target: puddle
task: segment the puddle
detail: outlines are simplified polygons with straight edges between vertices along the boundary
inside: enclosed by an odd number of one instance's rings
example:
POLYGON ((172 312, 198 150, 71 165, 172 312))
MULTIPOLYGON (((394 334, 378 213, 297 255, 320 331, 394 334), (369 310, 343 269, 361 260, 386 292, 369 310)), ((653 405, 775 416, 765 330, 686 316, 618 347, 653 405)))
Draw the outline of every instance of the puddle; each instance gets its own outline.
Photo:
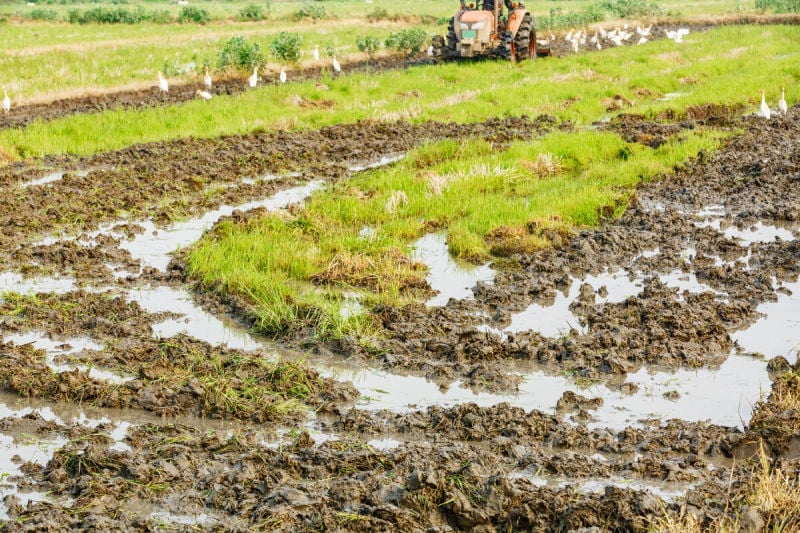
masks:
POLYGON ((230 319, 222 320, 202 309, 193 302, 192 297, 185 289, 162 286, 132 289, 127 296, 128 301, 136 302, 145 310, 151 313, 169 312, 184 315, 177 319, 169 319, 153 325, 153 335, 160 338, 167 338, 182 333, 214 345, 226 345, 230 348, 248 351, 254 351, 266 348, 265 344, 259 341, 230 319))
POLYGON ((417 240, 413 246, 412 259, 424 263, 429 269, 426 279, 433 290, 439 293, 427 301, 426 305, 434 307, 446 305, 451 298, 458 299, 469 299, 473 297, 473 287, 480 281, 492 283, 496 273, 488 264, 477 266, 455 260, 450 254, 447 246, 445 233, 432 233, 424 236, 417 240))
POLYGON ((51 183, 62 180, 64 175, 67 173, 73 174, 79 177, 83 177, 89 174, 89 170, 83 170, 79 171, 56 171, 36 179, 23 182, 19 185, 23 188, 45 185, 51 183))
POLYGON ((25 278, 21 274, 10 272, 0 273, 0 294, 7 292, 12 292, 24 295, 36 294, 40 292, 47 293, 63 294, 74 290, 76 286, 74 278, 48 277, 41 277, 25 278))
POLYGON ((711 228, 723 234, 726 238, 738 241, 740 245, 746 247, 756 243, 771 243, 779 239, 786 241, 792 241, 797 238, 798 224, 765 224, 759 221, 745 228, 739 228, 730 221, 724 218, 724 207, 720 205, 709 205, 696 214, 704 219, 693 223, 698 228, 711 228))
POLYGON ((678 482, 636 479, 616 477, 580 479, 546 475, 538 471, 525 470, 509 473, 509 479, 520 478, 526 479, 536 486, 541 487, 548 487, 552 489, 560 489, 569 486, 585 493, 603 493, 608 485, 642 492, 648 491, 668 503, 672 503, 684 498, 687 492, 695 487, 697 483, 678 482))
POLYGON ((734 332, 730 335, 743 351, 761 353, 770 359, 780 355, 786 357, 792 365, 796 361, 800 347, 800 281, 782 286, 792 294, 778 293, 778 298, 776 302, 767 302, 757 306, 757 311, 765 315, 746 329, 734 332))
POLYGON ((127 250, 133 258, 139 260, 143 266, 149 266, 165 272, 173 252, 195 242, 222 217, 231 215, 235 210, 247 211, 262 207, 271 210, 284 208, 293 203, 300 202, 322 186, 323 181, 317 180, 300 186, 280 191, 271 197, 263 200, 254 201, 237 206, 225 206, 194 219, 178 222, 166 228, 158 229, 151 220, 138 222, 146 230, 132 239, 126 240, 120 244, 121 248, 127 250))
POLYGON ((379 160, 370 162, 352 164, 347 167, 350 172, 359 172, 392 164, 401 160, 405 157, 405 153, 396 153, 394 154, 389 154, 382 156, 379 160))
POLYGON ((213 519, 208 514, 200 513, 195 515, 177 514, 167 511, 155 511, 150 514, 150 518, 158 524, 176 524, 190 526, 195 526, 210 525, 217 522, 213 519))
POLYGON ((374 449, 378 451, 385 451, 392 450, 397 448, 403 444, 401 441, 391 438, 385 438, 381 439, 375 439, 368 441, 368 445, 374 449))
POLYGON ((108 371, 82 365, 59 364, 54 361, 56 357, 74 354, 87 350, 102 351, 104 346, 95 343, 92 339, 85 337, 79 337, 56 341, 47 338, 44 333, 37 331, 33 331, 20 334, 4 335, 3 340, 7 342, 13 342, 18 345, 31 344, 34 348, 46 351, 46 364, 55 372, 72 371, 76 369, 84 372, 88 369, 90 378, 114 384, 122 384, 134 378, 119 375, 108 371))

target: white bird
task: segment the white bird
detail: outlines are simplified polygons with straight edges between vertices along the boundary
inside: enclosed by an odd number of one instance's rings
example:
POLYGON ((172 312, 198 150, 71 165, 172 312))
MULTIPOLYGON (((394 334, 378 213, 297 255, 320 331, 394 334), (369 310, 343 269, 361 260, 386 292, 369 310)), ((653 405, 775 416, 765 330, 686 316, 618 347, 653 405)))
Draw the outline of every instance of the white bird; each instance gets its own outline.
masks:
POLYGON ((788 107, 787 103, 785 99, 785 90, 782 86, 781 97, 779 101, 778 106, 778 107, 782 115, 786 116, 788 112, 788 107))
POLYGON ((573 35, 573 30, 570 30, 566 36, 565 37, 565 41, 570 42, 572 41, 573 35))
POLYGON ((319 60, 319 46, 317 45, 314 50, 313 55, 314 62, 319 60))
POLYGON ((337 60, 335 54, 332 59, 332 65, 334 70, 337 75, 341 72, 341 67, 339 61, 337 60))
POLYGON ((185 6, 189 5, 189 4, 188 0, 178 0, 178 5, 185 6))
POLYGON ((689 34, 690 30, 685 28, 681 28, 675 31, 667 30, 666 33, 667 38, 672 39, 676 43, 683 43, 683 37, 689 34))
POLYGON ((205 67, 204 85, 208 88, 210 89, 212 86, 212 79, 209 72, 209 68, 205 67))
POLYGON ((282 67, 281 70, 279 77, 281 83, 285 83, 287 78, 287 76, 285 71, 282 67))
POLYGON ((163 75, 161 71, 158 71, 159 87, 160 91, 165 93, 169 91, 169 85, 168 81, 163 75))
POLYGON ((597 50, 601 50, 602 48, 601 42, 599 41, 597 41, 595 45, 595 46, 597 50))
POLYGON ((571 48, 574 54, 575 52, 575 54, 579 53, 579 40, 577 39, 573 39, 571 42, 571 48))
POLYGON ((11 107, 11 103, 10 99, 7 94, 5 86, 3 86, 4 97, 3 99, 2 106, 4 113, 8 113, 9 112, 11 107))
POLYGON ((249 86, 254 89, 257 85, 258 81, 258 76, 257 72, 258 68, 254 66, 254 69, 253 74, 248 78, 249 86))
POLYGON ((601 39, 605 39, 607 36, 607 31, 605 30, 601 27, 602 28, 599 28, 600 37, 601 39))
POLYGON ((427 50, 427 55, 430 57, 434 56, 433 55, 433 47, 434 46, 430 45, 427 50))
POLYGON ((770 108, 766 102, 765 97, 765 90, 761 89, 762 98, 760 108, 760 112, 763 117, 769 120, 771 116, 771 112, 770 108))
POLYGON ((594 45, 598 43, 598 35, 597 30, 594 35, 591 37, 590 41, 589 41, 591 45, 594 45))
POLYGON ((198 89, 196 92, 196 95, 201 98, 207 101, 211 99, 212 98, 212 94, 206 91, 198 89))
POLYGON ((648 41, 648 39, 646 37, 642 36, 637 43, 637 45, 641 45, 647 43, 648 41))

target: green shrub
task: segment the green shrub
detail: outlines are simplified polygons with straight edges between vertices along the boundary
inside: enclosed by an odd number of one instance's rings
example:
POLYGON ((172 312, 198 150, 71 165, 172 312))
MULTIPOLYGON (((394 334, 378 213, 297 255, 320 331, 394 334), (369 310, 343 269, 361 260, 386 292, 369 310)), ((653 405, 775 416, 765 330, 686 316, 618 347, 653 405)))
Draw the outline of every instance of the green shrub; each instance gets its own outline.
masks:
POLYGON ((248 4, 239 11, 239 17, 241 20, 254 21, 259 21, 265 19, 264 12, 260 5, 254 4, 248 4))
POLYGON ((302 40, 302 36, 298 33, 282 32, 270 42, 270 52, 272 56, 282 62, 296 63, 300 57, 300 51, 302 40))
POLYGON ((657 2, 645 0, 603 0, 597 4, 598 8, 613 16, 621 18, 627 18, 641 16, 649 16, 661 14, 661 9, 657 2))
POLYGON ((315 21, 325 18, 326 14, 325 6, 317 2, 306 2, 296 11, 295 16, 298 19, 302 19, 309 18, 315 21))
POLYGON ((193 23, 204 24, 210 21, 210 14, 206 9, 192 6, 184 6, 181 10, 177 19, 179 23, 193 23))
POLYGON ((800 13, 800 0, 756 0, 755 8, 763 11, 770 10, 776 13, 800 13))
POLYGON ((134 24, 146 21, 150 18, 140 5, 133 9, 122 8, 96 7, 84 11, 74 10, 70 10, 68 14, 68 19, 70 23, 74 23, 85 24, 89 23, 108 24, 134 24))
POLYGON ((152 22, 162 24, 169 23, 173 22, 173 18, 171 14, 168 10, 155 10, 149 13, 149 20, 152 22))
POLYGON ((221 70, 229 68, 245 69, 249 70, 263 62, 263 56, 259 44, 249 42, 244 36, 237 36, 230 39, 224 43, 218 54, 217 67, 221 70))
POLYGON ((31 20, 48 21, 53 21, 57 19, 58 15, 56 11, 51 9, 33 9, 27 14, 27 18, 31 20))
POLYGON ((371 59, 374 55, 380 48, 381 44, 380 40, 374 36, 364 35, 366 36, 357 36, 355 40, 357 48, 360 52, 367 53, 371 59))
POLYGON ((377 7, 366 15, 367 20, 371 22, 375 22, 383 20, 393 20, 390 16, 388 12, 385 8, 377 7))
POLYGON ((418 28, 403 30, 393 33, 384 41, 387 48, 393 48, 400 52, 404 52, 411 56, 417 54, 420 50, 428 41, 428 36, 425 30, 418 28))

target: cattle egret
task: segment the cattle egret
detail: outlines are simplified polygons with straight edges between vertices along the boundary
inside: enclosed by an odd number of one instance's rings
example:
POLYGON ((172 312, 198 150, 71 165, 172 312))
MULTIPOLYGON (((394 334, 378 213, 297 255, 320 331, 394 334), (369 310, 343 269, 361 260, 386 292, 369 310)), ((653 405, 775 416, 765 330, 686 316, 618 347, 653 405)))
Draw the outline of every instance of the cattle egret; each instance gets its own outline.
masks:
POLYGON ((598 43, 598 32, 595 32, 595 33, 589 41, 591 45, 594 45, 598 43))
POLYGON ((205 67, 204 85, 208 88, 212 88, 212 80, 209 72, 209 68, 205 67))
POLYGON ((254 69, 253 73, 248 79, 249 85, 251 88, 255 88, 257 86, 258 80, 257 67, 254 67, 254 69))
POLYGON ((11 107, 11 103, 10 99, 7 94, 5 86, 3 86, 4 97, 3 100, 2 105, 4 113, 8 113, 9 112, 11 107))
POLYGON ((281 83, 285 83, 286 82, 287 76, 285 71, 282 67, 279 77, 281 83))
POLYGON ((433 47, 434 46, 430 45, 427 50, 427 55, 430 57, 434 56, 433 55, 433 47))
POLYGON ((648 39, 647 38, 642 36, 639 40, 638 39, 637 45, 641 45, 647 43, 648 41, 648 39))
POLYGON ((198 89, 196 92, 196 95, 206 101, 211 99, 212 98, 212 94, 206 91, 198 89))
POLYGON ((313 55, 314 62, 319 60, 319 46, 317 45, 314 50, 313 55))
POLYGON ((566 36, 565 37, 565 41, 570 42, 572 41, 573 35, 573 30, 570 30, 566 36))
POLYGON ((778 104, 779 109, 782 115, 786 116, 788 112, 788 107, 787 103, 785 99, 785 90, 786 89, 782 88, 781 95, 781 97, 778 104))
POLYGON ((168 92, 169 88, 168 80, 164 77, 161 71, 158 71, 159 87, 160 91, 165 93, 168 92))
POLYGON ((763 117, 770 120, 771 115, 771 111, 765 99, 765 90, 762 89, 761 92, 762 98, 760 108, 760 112, 763 117))
POLYGON ((337 75, 341 72, 341 68, 340 64, 336 58, 335 54, 332 59, 332 65, 334 70, 337 75))

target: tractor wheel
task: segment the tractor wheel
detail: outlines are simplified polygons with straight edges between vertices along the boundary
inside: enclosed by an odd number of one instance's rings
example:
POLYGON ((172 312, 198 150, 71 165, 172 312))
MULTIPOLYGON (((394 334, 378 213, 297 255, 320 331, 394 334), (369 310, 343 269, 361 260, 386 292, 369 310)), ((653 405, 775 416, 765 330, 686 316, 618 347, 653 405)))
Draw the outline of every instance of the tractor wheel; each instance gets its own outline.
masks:
POLYGON ((455 30, 455 21, 453 16, 449 21, 448 28, 448 32, 446 41, 446 45, 443 56, 445 58, 454 57, 458 55, 458 39, 455 30))
POLYGON ((535 31, 532 27, 532 23, 530 14, 526 13, 513 40, 513 47, 514 57, 516 61, 521 61, 527 59, 535 59, 536 55, 536 38, 535 31))
POLYGON ((511 32, 506 30, 501 35, 501 44, 497 47, 496 52, 498 56, 504 59, 510 60, 512 58, 513 42, 513 37, 511 32))

